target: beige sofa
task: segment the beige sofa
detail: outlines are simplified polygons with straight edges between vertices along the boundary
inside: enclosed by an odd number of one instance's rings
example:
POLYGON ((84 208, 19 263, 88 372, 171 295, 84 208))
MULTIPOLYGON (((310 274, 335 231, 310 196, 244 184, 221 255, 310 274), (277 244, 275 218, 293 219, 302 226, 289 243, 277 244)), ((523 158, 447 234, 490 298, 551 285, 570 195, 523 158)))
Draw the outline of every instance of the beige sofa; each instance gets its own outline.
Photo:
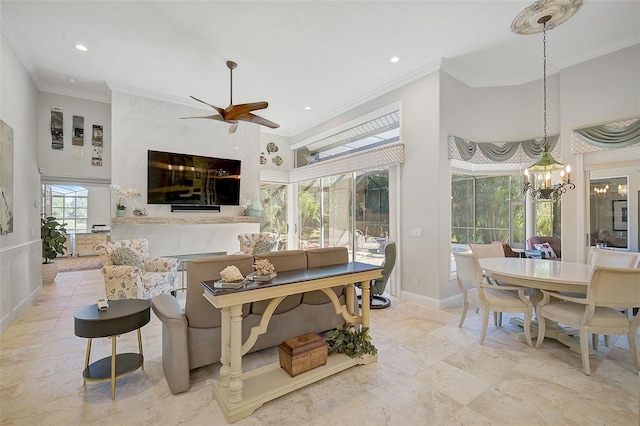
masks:
MULTIPOLYGON (((226 255, 191 260, 187 266, 188 276, 186 302, 184 312, 175 298, 169 295, 160 295, 152 299, 152 309, 163 324, 162 349, 162 359, 165 376, 171 391, 175 394, 189 390, 190 370, 218 362, 220 358, 221 320, 220 311, 212 306, 203 296, 201 281, 220 279, 220 271, 229 265, 235 265, 245 275, 253 271, 254 255, 226 255)), ((327 296, 319 290, 307 293, 289 296, 279 304, 269 324, 267 332, 259 337, 251 352, 280 344, 284 340, 310 332, 319 333, 336 327, 344 322, 343 318, 335 313, 335 309, 327 296)), ((308 250, 295 250, 257 254, 254 259, 267 258, 280 272, 327 265, 348 263, 348 251, 343 246, 308 250)), ((259 324, 262 314, 267 307, 269 301, 259 301, 243 307, 243 339, 247 338, 251 328, 259 324)), ((332 288, 344 304, 344 286, 332 288)))

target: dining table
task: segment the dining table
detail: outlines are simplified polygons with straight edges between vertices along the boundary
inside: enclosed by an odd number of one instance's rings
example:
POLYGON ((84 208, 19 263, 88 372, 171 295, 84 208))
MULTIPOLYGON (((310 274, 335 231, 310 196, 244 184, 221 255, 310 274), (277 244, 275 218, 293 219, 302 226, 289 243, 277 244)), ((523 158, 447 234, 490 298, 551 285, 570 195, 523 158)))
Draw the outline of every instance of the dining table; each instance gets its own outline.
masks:
MULTIPOLYGON (((586 295, 591 277, 593 266, 581 263, 543 259, 519 258, 508 258, 488 258, 478 259, 485 275, 497 281, 528 288, 527 294, 534 304, 534 308, 543 298, 542 290, 561 292, 568 292, 578 295, 582 294, 586 295)), ((546 326, 545 337, 555 339, 566 345, 575 352, 580 353, 580 345, 576 338, 579 334, 577 329, 564 327, 554 321, 546 320, 546 326)), ((524 320, 513 316, 509 323, 520 327, 524 327, 524 320)), ((537 320, 533 320, 531 324, 531 334, 534 338, 538 332, 537 320)), ((511 333, 512 337, 518 340, 524 341, 524 333, 511 333)))

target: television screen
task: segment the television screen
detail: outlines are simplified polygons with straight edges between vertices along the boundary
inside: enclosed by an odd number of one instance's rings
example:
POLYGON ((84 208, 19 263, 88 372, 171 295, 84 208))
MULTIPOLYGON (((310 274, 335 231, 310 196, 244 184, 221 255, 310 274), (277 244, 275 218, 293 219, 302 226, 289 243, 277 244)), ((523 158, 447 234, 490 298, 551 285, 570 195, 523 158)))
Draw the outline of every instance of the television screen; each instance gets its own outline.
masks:
POLYGON ((148 182, 147 204, 198 205, 202 206, 223 205, 239 205, 240 195, 241 160, 225 159, 148 150, 148 182))

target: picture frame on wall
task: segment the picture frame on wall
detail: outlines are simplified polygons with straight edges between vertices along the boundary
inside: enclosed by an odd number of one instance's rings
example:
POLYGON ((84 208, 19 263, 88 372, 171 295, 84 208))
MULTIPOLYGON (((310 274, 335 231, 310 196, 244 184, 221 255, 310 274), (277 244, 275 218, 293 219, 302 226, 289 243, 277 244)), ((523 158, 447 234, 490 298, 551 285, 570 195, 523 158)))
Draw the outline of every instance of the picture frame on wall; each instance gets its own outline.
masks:
POLYGON ((627 200, 612 200, 612 211, 613 231, 628 231, 628 219, 627 200))

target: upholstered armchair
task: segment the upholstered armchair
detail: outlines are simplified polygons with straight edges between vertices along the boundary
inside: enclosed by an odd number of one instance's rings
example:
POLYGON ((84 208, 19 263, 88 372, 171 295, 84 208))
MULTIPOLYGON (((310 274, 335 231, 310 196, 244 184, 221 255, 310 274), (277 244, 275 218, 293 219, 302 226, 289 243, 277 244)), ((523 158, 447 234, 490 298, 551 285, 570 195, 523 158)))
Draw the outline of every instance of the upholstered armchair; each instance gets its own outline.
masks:
POLYGON ((279 242, 280 238, 278 233, 249 233, 237 235, 240 245, 240 252, 237 254, 246 254, 253 255, 276 251, 278 251, 279 242))
POLYGON ((97 244, 93 249, 99 254, 103 266, 101 270, 104 277, 106 295, 109 300, 136 298, 141 299, 149 299, 157 295, 176 292, 178 259, 172 258, 148 258, 148 239, 134 239, 114 241, 97 244))
POLYGON ((561 241, 559 238, 550 236, 535 236, 529 238, 527 241, 527 248, 526 252, 527 257, 543 258, 555 260, 561 260, 562 256, 561 249, 561 241))

